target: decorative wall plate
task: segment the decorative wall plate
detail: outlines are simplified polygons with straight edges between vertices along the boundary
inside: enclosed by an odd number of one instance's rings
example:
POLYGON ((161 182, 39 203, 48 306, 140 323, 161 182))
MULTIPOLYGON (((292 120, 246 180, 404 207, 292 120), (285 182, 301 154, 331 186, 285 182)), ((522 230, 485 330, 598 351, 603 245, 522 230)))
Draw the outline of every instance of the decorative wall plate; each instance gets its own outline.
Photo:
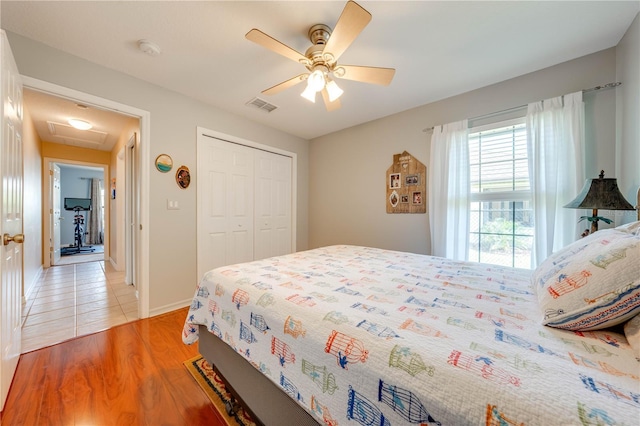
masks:
POLYGON ((161 172, 166 173, 170 171, 172 169, 173 165, 173 161, 171 157, 167 154, 161 154, 156 158, 155 163, 156 169, 161 172))
POLYGON ((176 172, 176 181, 177 183, 180 188, 185 189, 190 185, 190 173, 189 168, 183 165, 178 168, 176 172))

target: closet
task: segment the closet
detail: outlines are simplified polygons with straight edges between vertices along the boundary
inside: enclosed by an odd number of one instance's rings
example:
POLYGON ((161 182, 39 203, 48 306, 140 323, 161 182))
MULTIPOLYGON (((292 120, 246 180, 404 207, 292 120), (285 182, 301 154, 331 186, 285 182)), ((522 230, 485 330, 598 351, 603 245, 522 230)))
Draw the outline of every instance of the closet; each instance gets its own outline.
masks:
POLYGON ((197 256, 198 280, 207 271, 216 267, 290 253, 295 250, 295 219, 294 185, 295 179, 295 154, 205 130, 199 128, 197 146, 197 256))

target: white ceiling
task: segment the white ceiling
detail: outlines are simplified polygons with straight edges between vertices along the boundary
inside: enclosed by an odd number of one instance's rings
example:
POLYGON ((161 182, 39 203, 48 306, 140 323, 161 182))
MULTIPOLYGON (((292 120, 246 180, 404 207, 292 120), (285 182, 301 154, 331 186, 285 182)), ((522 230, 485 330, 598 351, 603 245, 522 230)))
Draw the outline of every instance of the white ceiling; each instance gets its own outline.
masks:
POLYGON ((343 64, 396 68, 396 74, 390 86, 384 87, 344 80, 336 80, 344 92, 341 109, 328 113, 320 99, 315 105, 299 96, 304 87, 299 85, 273 96, 261 95, 261 91, 306 71, 304 67, 245 39, 243 35, 255 27, 302 53, 310 46, 306 31, 314 24, 323 23, 333 28, 346 1, 10 1, 4 0, 0 2, 2 28, 107 67, 186 95, 225 110, 306 139, 313 138, 541 69, 614 46, 618 43, 640 9, 640 1, 496 1, 358 1, 373 16, 372 20, 339 60, 343 64), (155 57, 144 54, 136 47, 139 39, 148 39, 159 45, 163 53, 155 57), (256 96, 278 106, 275 111, 268 113, 245 105, 256 96))

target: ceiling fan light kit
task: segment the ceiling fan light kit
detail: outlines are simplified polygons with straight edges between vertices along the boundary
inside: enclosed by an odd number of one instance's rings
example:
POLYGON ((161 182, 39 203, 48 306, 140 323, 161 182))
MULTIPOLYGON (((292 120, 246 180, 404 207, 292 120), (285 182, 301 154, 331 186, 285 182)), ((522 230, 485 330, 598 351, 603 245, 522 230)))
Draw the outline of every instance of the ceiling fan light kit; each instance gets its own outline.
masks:
POLYGON ((371 14, 359 5, 353 1, 348 1, 333 31, 326 24, 316 24, 310 28, 307 35, 312 44, 306 51, 304 55, 257 29, 251 30, 244 36, 249 40, 254 42, 270 50, 305 66, 308 72, 292 78, 262 91, 265 95, 274 95, 305 80, 307 85, 301 96, 310 101, 315 103, 316 93, 321 92, 327 110, 332 111, 341 107, 339 97, 344 93, 332 78, 339 78, 372 84, 389 85, 395 73, 396 69, 336 64, 339 58, 371 20, 371 14))
POLYGON ((310 75, 307 80, 307 85, 315 92, 322 90, 325 84, 325 79, 326 71, 318 69, 315 69, 310 75))
POLYGON ((319 65, 307 78, 307 85, 305 89, 301 94, 301 96, 310 101, 315 103, 316 94, 324 89, 327 90, 330 102, 334 102, 336 100, 343 94, 343 90, 340 89, 334 81, 330 79, 326 70, 326 67, 319 65))
POLYGON ((328 93, 330 102, 334 102, 337 99, 342 95, 344 91, 341 89, 339 87, 334 81, 327 78, 326 88, 328 93))
POLYGON ((316 93, 317 93, 309 84, 301 94, 301 96, 313 103, 315 103, 316 93))

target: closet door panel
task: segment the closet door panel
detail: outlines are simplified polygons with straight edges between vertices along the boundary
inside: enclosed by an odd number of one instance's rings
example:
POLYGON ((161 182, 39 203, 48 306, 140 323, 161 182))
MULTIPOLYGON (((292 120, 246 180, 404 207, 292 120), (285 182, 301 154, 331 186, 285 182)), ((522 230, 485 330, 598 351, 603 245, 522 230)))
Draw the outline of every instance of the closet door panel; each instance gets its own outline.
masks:
POLYGON ((203 133, 198 135, 197 194, 198 213, 197 222, 198 278, 202 277, 206 272, 216 267, 290 253, 294 246, 292 241, 293 229, 293 180, 294 160, 291 156, 279 154, 263 149, 220 139, 203 133))
POLYGON ((200 276, 209 270, 220 266, 253 260, 253 200, 254 196, 253 187, 254 176, 253 153, 249 148, 207 137, 200 148, 198 163, 198 176, 205 178, 198 186, 199 222, 198 255, 198 272, 200 276))
POLYGON ((256 229, 255 251, 256 259, 275 256, 291 252, 291 158, 280 155, 257 150, 255 155, 256 173, 255 177, 256 197, 255 231, 256 229))

